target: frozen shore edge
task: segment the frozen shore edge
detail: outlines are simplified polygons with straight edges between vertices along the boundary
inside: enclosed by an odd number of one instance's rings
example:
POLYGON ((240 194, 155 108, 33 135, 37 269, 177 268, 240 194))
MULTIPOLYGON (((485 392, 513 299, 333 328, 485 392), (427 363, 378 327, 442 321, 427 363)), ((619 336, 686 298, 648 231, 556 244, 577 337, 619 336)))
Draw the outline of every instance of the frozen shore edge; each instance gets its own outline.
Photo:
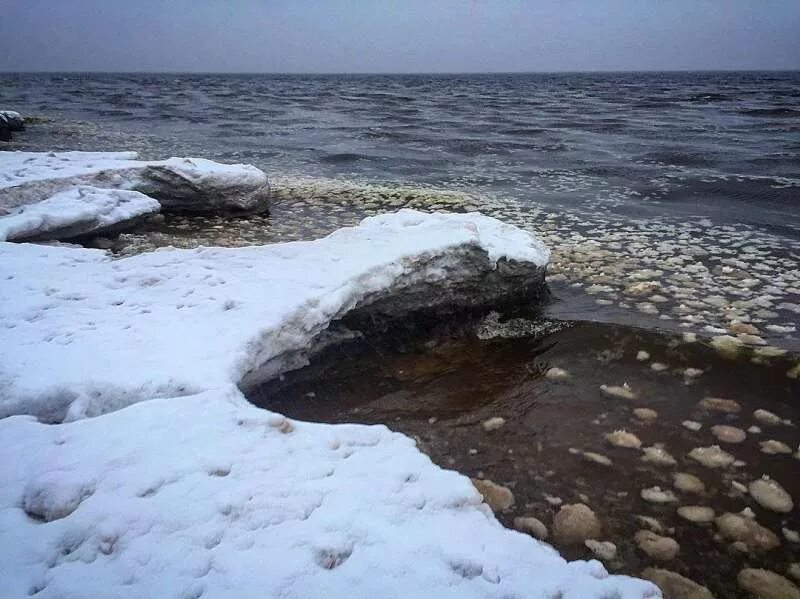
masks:
POLYGON ((542 294, 548 250, 529 233, 479 214, 445 215, 406 211, 372 218, 320 240, 241 249, 164 250, 116 261, 96 250, 0 242, 0 416, 0 430, 7 441, 0 450, 5 485, 0 488, 0 576, 10 583, 9 596, 239 596, 654 597, 660 593, 650 582, 609 575, 598 561, 565 562, 551 547, 500 525, 467 478, 432 464, 409 439, 382 426, 327 425, 298 422, 250 405, 238 388, 304 365, 329 323, 361 309, 374 318, 398 319, 433 302, 441 309, 464 310, 542 294))

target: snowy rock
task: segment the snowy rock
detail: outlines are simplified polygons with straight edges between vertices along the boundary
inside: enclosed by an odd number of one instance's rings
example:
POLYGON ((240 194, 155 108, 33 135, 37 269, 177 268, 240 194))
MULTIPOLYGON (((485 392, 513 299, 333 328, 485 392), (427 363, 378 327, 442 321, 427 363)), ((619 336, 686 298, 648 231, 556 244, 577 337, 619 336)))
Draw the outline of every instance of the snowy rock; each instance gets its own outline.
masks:
POLYGON ((482 426, 485 431, 489 432, 497 430, 501 428, 505 425, 506 421, 503 417, 493 417, 486 420, 482 423, 482 426))
POLYGON ((705 485, 698 477, 689 473, 681 472, 673 473, 673 486, 679 490, 688 493, 701 494, 705 492, 705 485))
POLYGON ((635 408, 633 411, 634 416, 640 420, 647 422, 655 420, 658 418, 658 412, 649 408, 635 408))
POLYGON ((663 569, 653 568, 646 568, 640 576, 655 583, 662 591, 665 599, 715 599, 707 587, 701 585, 675 572, 663 569))
POLYGON ((715 411, 725 413, 737 413, 741 410, 741 406, 736 401, 727 399, 711 397, 706 397, 701 400, 698 405, 700 408, 711 411, 715 411))
POLYGON ((744 543, 750 551, 763 552, 768 551, 780 545, 779 539, 773 532, 757 523, 754 519, 749 518, 736 514, 726 513, 716 518, 715 523, 720 533, 726 538, 732 541, 744 543))
POLYGON ((763 569, 759 569, 745 568, 738 573, 737 580, 740 586, 755 597, 759 599, 800 599, 800 589, 785 577, 771 571, 763 569))
POLYGON ((600 560, 607 562, 615 560, 617 553, 617 548, 614 543, 607 541, 599 541, 592 539, 584 541, 585 546, 600 560))
POLYGON ((783 424, 783 419, 775 414, 769 411, 762 409, 758 409, 753 412, 753 417, 763 425, 771 426, 775 426, 783 424))
POLYGON ((636 395, 632 390, 627 383, 626 383, 621 386, 609 386, 604 384, 600 386, 601 392, 605 395, 612 398, 631 400, 636 399, 636 395))
POLYGON ((10 131, 14 132, 17 131, 21 131, 25 129, 25 120, 18 111, 7 110, 0 110, 0 117, 4 118, 10 131))
POLYGON ((769 455, 790 454, 792 453, 792 449, 784 443, 773 439, 759 442, 761 452, 769 455))
POLYGON ((551 548, 499 525, 466 477, 434 466, 410 439, 383 426, 327 425, 292 421, 288 433, 285 418, 248 404, 234 385, 192 396, 155 399, 95 418, 49 426, 24 415, 0 420, 0 547, 4 548, 0 569, 4 597, 25 597, 35 588, 48 597, 276 597, 468 597, 545 595, 554 592, 577 597, 653 597, 651 584, 625 577, 609 576, 598 562, 566 562, 551 548))
POLYGON ((753 481, 748 485, 748 489, 752 497, 764 508, 768 510, 780 513, 789 513, 794 507, 792 499, 790 495, 778 482, 767 477, 763 477, 753 481))
POLYGON ((704 506, 682 506, 678 508, 677 512, 680 517, 690 522, 701 524, 710 522, 714 520, 715 514, 712 508, 704 506))
POLYGON ((731 465, 735 462, 735 457, 726 452, 716 445, 708 447, 700 447, 692 449, 688 455, 688 457, 709 468, 725 468, 731 465))
POLYGON ((647 488, 641 490, 640 495, 642 499, 648 502, 658 504, 676 503, 678 499, 675 494, 668 490, 662 490, 658 485, 653 487, 647 488))
POLYGON ((530 517, 516 517, 513 522, 514 528, 519 531, 530 535, 539 540, 545 540, 548 535, 547 527, 537 518, 528 516, 530 517))
POLYGON ((669 537, 661 536, 649 530, 640 530, 635 534, 634 539, 638 547, 652 559, 663 561, 668 561, 674 559, 678 554, 680 547, 678 543, 673 539, 669 537))
POLYGON ((247 165, 228 165, 198 158, 172 158, 161 161, 139 161, 135 152, 61 152, 57 153, 13 152, 0 152, 0 207, 8 210, 43 199, 71 187, 82 185, 138 191, 157 199, 165 210, 183 212, 264 211, 268 209, 269 187, 266 175, 257 168, 247 165))
POLYGON ((686 420, 681 423, 684 427, 693 432, 697 432, 702 428, 702 424, 698 422, 689 420, 686 420))
POLYGON ((637 436, 624 430, 617 430, 605 435, 606 440, 612 445, 616 447, 638 449, 641 447, 641 442, 637 436))
POLYGON ((549 380, 559 381, 568 379, 570 375, 566 370, 556 367, 551 367, 546 371, 545 375, 549 380))
POLYGON ((612 466, 613 464, 612 460, 608 458, 608 457, 598 453, 589 451, 590 452, 582 452, 581 454, 584 460, 588 462, 608 467, 612 466))
POLYGON ((487 479, 480 479, 474 478, 472 481, 474 486, 483 497, 483 499, 486 503, 493 511, 497 512, 506 510, 513 506, 515 502, 514 496, 511 490, 504 486, 487 479))
POLYGON ((11 128, 7 118, 2 114, 0 114, 0 141, 11 141, 12 136, 11 128))
POLYGON ((0 241, 31 241, 65 239, 87 234, 106 233, 116 228, 123 227, 144 216, 157 212, 160 208, 158 201, 138 192, 90 187, 86 186, 67 189, 39 202, 18 207, 6 215, 0 216, 0 241))
POLYGON ((712 434, 720 441, 735 444, 740 443, 746 439, 746 432, 737 427, 726 425, 714 425, 711 429, 712 434))
POLYGON ((554 519, 553 530, 556 540, 567 545, 579 545, 590 539, 596 539, 601 536, 602 528, 599 520, 593 511, 585 504, 579 503, 577 504, 568 504, 561 507, 554 519))
POLYGON ((358 227, 342 229, 321 240, 232 249, 163 250, 116 260, 97 250, 0 243, 0 416, 26 412, 51 422, 96 415, 147 399, 185 395, 234 383, 246 389, 306 364, 315 349, 331 341, 331 322, 359 316, 366 327, 406 317, 422 309, 441 317, 507 302, 534 302, 541 297, 548 250, 531 234, 478 214, 427 214, 406 210, 363 220, 358 227))
POLYGON ((650 463, 659 466, 669 467, 678 464, 674 457, 661 447, 657 446, 643 448, 643 454, 641 458, 642 462, 650 463))

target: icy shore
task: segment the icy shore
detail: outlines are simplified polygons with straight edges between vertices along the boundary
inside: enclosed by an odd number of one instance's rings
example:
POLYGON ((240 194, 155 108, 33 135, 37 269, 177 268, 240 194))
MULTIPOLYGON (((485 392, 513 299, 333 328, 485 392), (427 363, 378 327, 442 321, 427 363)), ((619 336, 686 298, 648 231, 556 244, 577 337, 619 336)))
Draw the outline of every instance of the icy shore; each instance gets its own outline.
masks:
POLYGON ((408 439, 381 426, 323 425, 298 422, 248 404, 238 387, 303 365, 330 323, 359 309, 392 319, 421 306, 466 309, 514 297, 531 299, 541 292, 549 250, 531 234, 481 215, 432 215, 407 210, 374 218, 316 241, 237 249, 164 250, 119 260, 97 250, 0 242, 0 434, 5 441, 0 450, 0 551, 0 576, 8 597, 155 597, 342 597, 655 597, 659 591, 650 583, 622 576, 609 576, 599 562, 567 562, 546 544, 500 526, 467 478, 435 466, 408 439))

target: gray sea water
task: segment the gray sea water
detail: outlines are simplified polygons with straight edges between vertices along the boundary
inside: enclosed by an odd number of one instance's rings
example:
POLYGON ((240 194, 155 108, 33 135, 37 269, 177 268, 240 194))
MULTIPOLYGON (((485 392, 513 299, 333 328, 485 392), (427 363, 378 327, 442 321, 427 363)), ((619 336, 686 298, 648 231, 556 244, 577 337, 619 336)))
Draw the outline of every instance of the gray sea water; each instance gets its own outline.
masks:
MULTIPOLYGON (((0 105, 34 117, 32 126, 6 149, 57 150, 138 150, 145 158, 185 155, 256 164, 277 182, 273 219, 244 224, 213 223, 208 240, 197 223, 178 223, 169 233, 194 230, 202 242, 251 243, 302 237, 296 230, 274 233, 288 222, 323 222, 320 232, 352 222, 366 214, 407 205, 420 208, 419 197, 429 197, 432 210, 453 207, 430 193, 468 194, 467 210, 477 208, 539 232, 554 249, 551 278, 570 316, 619 321, 627 313, 654 324, 720 334, 732 319, 779 327, 771 333, 792 344, 800 311, 800 72, 712 73, 509 74, 505 75, 368 75, 0 74, 0 105), (632 283, 655 280, 660 285, 648 293, 626 293, 632 283)), ((148 234, 145 245, 176 244, 176 236, 148 234)))

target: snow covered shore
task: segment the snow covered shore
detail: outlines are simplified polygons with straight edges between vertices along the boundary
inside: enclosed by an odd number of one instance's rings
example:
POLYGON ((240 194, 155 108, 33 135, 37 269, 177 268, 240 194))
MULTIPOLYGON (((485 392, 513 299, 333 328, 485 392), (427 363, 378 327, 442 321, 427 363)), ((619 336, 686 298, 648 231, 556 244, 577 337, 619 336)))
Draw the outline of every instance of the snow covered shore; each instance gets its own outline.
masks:
POLYGON ((198 158, 171 158, 159 161, 139 161, 135 152, 0 152, 0 209, 8 211, 39 201, 72 187, 82 185, 138 191, 158 200, 164 210, 188 212, 250 211, 255 212, 268 210, 269 184, 264 172, 252 166, 239 164, 229 165, 198 158))
POLYGON ((330 322, 355 309, 377 307, 396 316, 403 297, 412 310, 426 300, 471 307, 477 289, 486 288, 488 301, 541 288, 549 251, 532 235, 482 215, 430 215, 408 210, 369 219, 320 240, 240 249, 165 250, 115 261, 99 250, 0 243, 0 415, 0 479, 0 577, 7 597, 424 597, 656 597, 659 591, 650 583, 622 576, 609 576, 599 562, 566 562, 552 549, 527 536, 501 527, 467 478, 433 465, 408 439, 381 426, 325 425, 296 422, 249 404, 237 386, 301 366, 330 322))

